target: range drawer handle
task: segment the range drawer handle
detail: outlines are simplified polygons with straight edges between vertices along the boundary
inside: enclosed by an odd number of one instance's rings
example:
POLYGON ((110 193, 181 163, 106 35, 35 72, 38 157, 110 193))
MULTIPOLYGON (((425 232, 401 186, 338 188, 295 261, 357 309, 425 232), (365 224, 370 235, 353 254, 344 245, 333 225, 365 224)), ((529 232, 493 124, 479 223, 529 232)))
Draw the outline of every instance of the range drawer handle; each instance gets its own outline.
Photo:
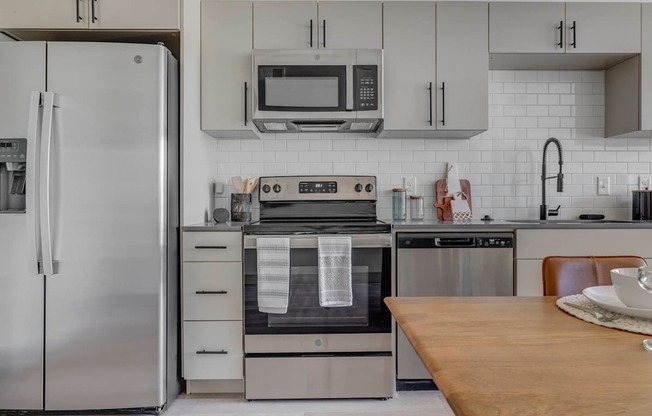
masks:
POLYGON ((196 351, 196 354, 201 355, 224 355, 228 354, 228 351, 224 350, 215 351, 205 350, 199 350, 201 351, 196 351))
POLYGON ((223 250, 227 249, 227 246, 195 246, 195 249, 202 250, 223 250))
POLYGON ((206 295, 221 294, 227 294, 228 292, 223 290, 217 291, 207 291, 201 290, 195 292, 196 294, 201 295, 208 294, 206 295))

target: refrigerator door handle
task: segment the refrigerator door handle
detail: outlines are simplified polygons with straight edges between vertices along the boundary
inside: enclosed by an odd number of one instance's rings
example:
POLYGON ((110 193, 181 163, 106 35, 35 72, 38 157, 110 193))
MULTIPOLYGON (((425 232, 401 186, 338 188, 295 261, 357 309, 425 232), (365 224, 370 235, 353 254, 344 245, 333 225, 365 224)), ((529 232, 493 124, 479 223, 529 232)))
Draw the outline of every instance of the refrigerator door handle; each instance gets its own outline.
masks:
POLYGON ((54 266, 52 246, 51 208, 50 205, 50 186, 52 135, 53 111, 55 104, 55 95, 51 92, 42 93, 44 98, 43 111, 43 120, 41 132, 39 176, 39 198, 40 232, 42 252, 43 275, 52 275, 56 274, 54 266))
POLYGON ((42 96, 41 92, 33 91, 30 96, 30 102, 27 135, 26 184, 26 211, 27 221, 28 245, 32 255, 31 257, 34 261, 32 270, 34 270, 36 275, 42 274, 41 263, 42 259, 40 235, 40 224, 38 221, 37 209, 38 205, 38 166, 37 161, 39 149, 39 139, 38 134, 39 128, 39 124, 42 120, 39 117, 42 104, 41 100, 42 96))

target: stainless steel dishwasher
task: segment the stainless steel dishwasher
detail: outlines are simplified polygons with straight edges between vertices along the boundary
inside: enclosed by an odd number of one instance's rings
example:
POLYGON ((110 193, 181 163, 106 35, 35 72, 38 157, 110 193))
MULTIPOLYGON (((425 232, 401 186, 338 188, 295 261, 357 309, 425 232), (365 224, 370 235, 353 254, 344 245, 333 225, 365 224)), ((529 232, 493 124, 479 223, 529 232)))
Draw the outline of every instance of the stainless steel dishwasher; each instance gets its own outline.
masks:
MULTIPOLYGON (((514 296, 513 233, 486 233, 397 233, 397 296, 514 296)), ((431 380, 430 376, 407 339, 399 327, 397 345, 397 377, 399 381, 431 380)))

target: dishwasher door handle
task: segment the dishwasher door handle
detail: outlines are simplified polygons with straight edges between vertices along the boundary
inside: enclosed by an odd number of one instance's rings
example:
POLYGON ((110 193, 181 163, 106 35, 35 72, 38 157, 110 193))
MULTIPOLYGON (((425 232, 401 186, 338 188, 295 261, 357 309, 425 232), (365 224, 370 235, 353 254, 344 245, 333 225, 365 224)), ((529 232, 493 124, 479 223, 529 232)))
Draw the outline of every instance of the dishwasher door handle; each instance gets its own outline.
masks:
POLYGON ((475 247, 476 243, 475 238, 471 237, 472 238, 435 238, 435 246, 443 248, 456 248, 475 247))

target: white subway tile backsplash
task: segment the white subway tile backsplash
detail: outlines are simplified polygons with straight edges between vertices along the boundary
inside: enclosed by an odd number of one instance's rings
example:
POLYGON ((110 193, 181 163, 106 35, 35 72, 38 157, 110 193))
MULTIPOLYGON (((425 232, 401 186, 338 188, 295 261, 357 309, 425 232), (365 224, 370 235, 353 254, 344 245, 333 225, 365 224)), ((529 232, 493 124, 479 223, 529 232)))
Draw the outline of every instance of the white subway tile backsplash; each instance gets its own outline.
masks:
MULTIPOLYGON (((548 205, 562 204, 561 218, 573 218, 582 213, 603 213, 611 219, 627 219, 630 214, 630 191, 637 188, 639 174, 652 174, 652 135, 646 132, 621 138, 604 139, 604 71, 490 71, 490 130, 468 140, 396 138, 377 139, 365 134, 265 134, 261 140, 216 139, 215 178, 224 181, 234 175, 368 174, 377 176, 379 195, 378 210, 385 219, 391 216, 391 188, 402 185, 403 176, 417 176, 417 191, 426 197, 426 219, 434 218, 434 180, 444 177, 448 162, 457 162, 460 177, 471 180, 474 216, 489 214, 497 218, 537 218, 541 192, 540 168, 544 141, 550 136, 559 138, 564 149, 564 193, 555 193, 554 181, 547 181, 548 205), (611 177, 611 196, 597 196, 597 175, 611 177)), ((548 173, 557 173, 556 151, 550 147, 548 173)))

